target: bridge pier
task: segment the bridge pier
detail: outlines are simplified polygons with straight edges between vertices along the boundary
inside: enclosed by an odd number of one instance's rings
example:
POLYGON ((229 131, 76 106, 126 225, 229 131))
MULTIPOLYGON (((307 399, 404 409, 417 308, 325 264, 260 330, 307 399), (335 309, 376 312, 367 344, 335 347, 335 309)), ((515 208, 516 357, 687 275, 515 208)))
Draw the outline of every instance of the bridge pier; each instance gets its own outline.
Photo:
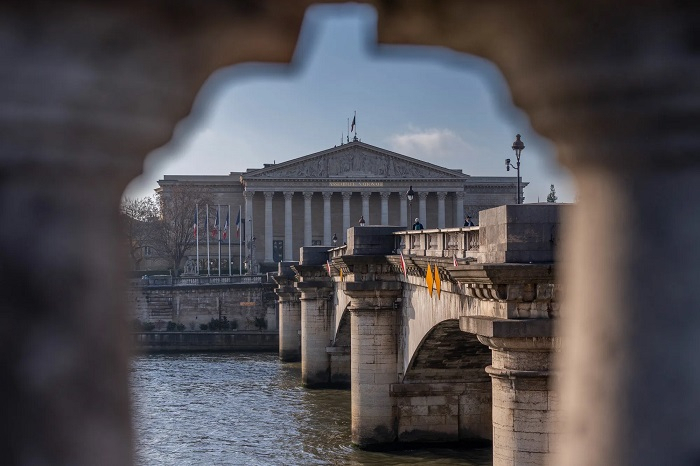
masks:
POLYGON ((557 416, 559 408, 558 398, 553 389, 553 382, 550 376, 553 352, 558 347, 558 340, 552 336, 552 321, 543 319, 532 319, 513 321, 480 317, 466 317, 460 320, 464 330, 477 334, 478 339, 492 350, 492 364, 485 369, 492 379, 493 461, 494 466, 529 464, 543 464, 550 458, 556 433, 560 431, 557 416))
POLYGON ((347 282, 345 292, 351 299, 349 309, 351 313, 351 386, 352 408, 351 420, 352 432, 351 439, 354 444, 364 448, 377 444, 395 442, 397 435, 395 404, 391 394, 391 385, 398 381, 397 347, 397 311, 393 306, 401 292, 402 286, 400 282, 379 281, 347 282))
POLYGON ((313 281, 306 281, 295 284, 301 293, 301 338, 302 364, 301 371, 303 385, 308 388, 324 386, 330 384, 330 362, 326 349, 328 345, 331 323, 331 304, 329 298, 332 292, 332 285, 329 279, 318 279, 313 281))
POLYGON ((288 265, 280 262, 278 275, 273 277, 274 281, 279 285, 275 291, 278 296, 279 328, 279 360, 286 362, 295 362, 301 360, 301 309, 300 292, 295 288, 293 279, 294 274, 288 265))

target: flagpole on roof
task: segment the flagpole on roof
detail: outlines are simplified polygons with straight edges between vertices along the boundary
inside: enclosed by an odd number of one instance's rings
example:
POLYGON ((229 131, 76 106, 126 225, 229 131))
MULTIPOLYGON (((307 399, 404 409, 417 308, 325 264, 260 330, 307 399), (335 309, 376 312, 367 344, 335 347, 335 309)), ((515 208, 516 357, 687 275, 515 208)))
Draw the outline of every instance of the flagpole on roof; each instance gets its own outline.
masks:
POLYGON ((349 143, 350 126, 349 118, 347 118, 348 130, 346 138, 347 138, 347 142, 349 143))
POLYGON ((196 204, 195 223, 196 245, 196 272, 198 276, 199 274, 199 234, 198 213, 198 204, 196 204))
POLYGON ((356 112, 355 110, 352 123, 350 126, 350 131, 353 132, 354 132, 354 136, 353 141, 357 141, 357 133, 356 116, 356 112))

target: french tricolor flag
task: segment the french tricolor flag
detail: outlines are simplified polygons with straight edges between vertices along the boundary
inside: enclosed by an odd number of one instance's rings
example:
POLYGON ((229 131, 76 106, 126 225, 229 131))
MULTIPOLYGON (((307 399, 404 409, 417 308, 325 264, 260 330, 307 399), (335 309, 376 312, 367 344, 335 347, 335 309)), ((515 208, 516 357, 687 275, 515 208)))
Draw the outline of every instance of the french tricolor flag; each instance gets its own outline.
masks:
POLYGON ((236 234, 237 238, 239 237, 240 233, 240 221, 241 211, 239 207, 239 210, 236 221, 236 234))
POLYGON ((229 224, 229 215, 227 212, 227 215, 225 223, 223 229, 223 239, 225 240, 227 239, 227 235, 229 224))
POLYGON ((198 214, 197 209, 196 211, 195 209, 194 221, 193 226, 194 236, 197 237, 198 216, 198 214))

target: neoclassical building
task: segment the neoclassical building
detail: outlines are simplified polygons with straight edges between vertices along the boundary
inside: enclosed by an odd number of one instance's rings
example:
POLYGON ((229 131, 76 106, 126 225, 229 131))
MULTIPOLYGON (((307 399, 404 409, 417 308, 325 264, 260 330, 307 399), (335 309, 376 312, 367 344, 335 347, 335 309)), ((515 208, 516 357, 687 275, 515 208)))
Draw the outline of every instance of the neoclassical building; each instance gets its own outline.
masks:
MULTIPOLYGON (((515 177, 477 177, 464 174, 462 170, 445 168, 358 141, 353 141, 333 148, 287 161, 241 172, 233 172, 226 176, 166 176, 158 182, 162 191, 176 185, 191 185, 209 190, 215 205, 221 205, 222 224, 230 204, 233 239, 237 243, 230 246, 235 265, 240 254, 235 233, 235 221, 240 205, 244 256, 255 271, 271 270, 281 260, 299 260, 299 247, 307 245, 332 245, 334 235, 339 246, 344 242, 347 229, 358 224, 361 216, 366 224, 405 225, 409 227, 417 217, 426 229, 463 226, 465 214, 471 214, 478 222, 478 211, 500 205, 516 202, 517 181, 515 177), (416 194, 410 203, 406 196, 410 186, 416 194)), ((216 207, 210 206, 209 218, 214 218, 216 207)), ((200 259, 207 243, 200 242, 200 259)), ((204 206, 200 206, 200 219, 204 218, 204 206)), ((228 257, 227 242, 224 256, 228 257)))

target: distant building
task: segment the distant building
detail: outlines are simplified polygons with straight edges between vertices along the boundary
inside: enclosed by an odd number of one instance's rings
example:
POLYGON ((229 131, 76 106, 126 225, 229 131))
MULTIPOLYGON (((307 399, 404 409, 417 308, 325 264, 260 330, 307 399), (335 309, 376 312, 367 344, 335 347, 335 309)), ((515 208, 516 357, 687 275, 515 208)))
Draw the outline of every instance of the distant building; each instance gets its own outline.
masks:
MULTIPOLYGON (((358 225, 358 220, 362 215, 367 225, 383 224, 409 227, 417 217, 426 229, 462 227, 466 212, 478 223, 478 211, 496 206, 515 202, 517 185, 515 177, 477 177, 464 174, 461 170, 445 168, 357 141, 353 141, 333 148, 277 164, 266 164, 263 168, 231 173, 225 176, 167 175, 157 183, 164 192, 176 185, 197 186, 211 191, 214 206, 209 206, 210 227, 215 215, 216 205, 220 205, 222 225, 231 205, 231 250, 233 268, 237 270, 239 250, 235 221, 241 207, 242 256, 255 272, 275 269, 278 261, 299 260, 299 248, 306 245, 333 245, 332 238, 336 236, 338 246, 346 240, 346 229, 358 225), (416 195, 410 204, 406 194, 411 186, 416 195)), ((206 237, 200 236, 200 273, 206 260, 206 237)), ((210 242, 210 258, 218 259, 218 245, 210 242)), ((203 226, 205 206, 199 206, 200 222, 203 226)), ((228 258, 227 240, 222 257, 228 258)))

